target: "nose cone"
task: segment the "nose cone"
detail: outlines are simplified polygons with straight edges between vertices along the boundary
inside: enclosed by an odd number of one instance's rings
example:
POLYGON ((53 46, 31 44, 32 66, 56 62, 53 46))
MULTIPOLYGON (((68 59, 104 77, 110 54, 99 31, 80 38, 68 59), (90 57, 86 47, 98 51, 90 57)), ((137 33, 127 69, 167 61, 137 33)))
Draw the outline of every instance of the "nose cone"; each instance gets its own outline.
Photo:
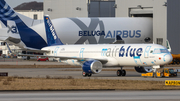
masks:
POLYGON ((163 59, 166 64, 167 62, 167 64, 171 62, 173 58, 171 54, 167 54, 163 57, 165 58, 163 59))

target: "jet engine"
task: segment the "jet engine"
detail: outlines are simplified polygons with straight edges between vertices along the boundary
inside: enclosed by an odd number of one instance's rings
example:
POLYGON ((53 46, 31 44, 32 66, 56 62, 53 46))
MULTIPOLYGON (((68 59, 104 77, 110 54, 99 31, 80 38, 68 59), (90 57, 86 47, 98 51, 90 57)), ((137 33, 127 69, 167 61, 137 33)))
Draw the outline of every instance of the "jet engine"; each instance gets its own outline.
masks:
POLYGON ((94 60, 90 60, 85 62, 84 61, 82 68, 83 72, 87 73, 96 74, 101 72, 102 68, 102 63, 100 61, 94 60))
POLYGON ((137 72, 140 73, 145 73, 152 72, 152 67, 144 67, 140 66, 138 67, 134 67, 137 72))

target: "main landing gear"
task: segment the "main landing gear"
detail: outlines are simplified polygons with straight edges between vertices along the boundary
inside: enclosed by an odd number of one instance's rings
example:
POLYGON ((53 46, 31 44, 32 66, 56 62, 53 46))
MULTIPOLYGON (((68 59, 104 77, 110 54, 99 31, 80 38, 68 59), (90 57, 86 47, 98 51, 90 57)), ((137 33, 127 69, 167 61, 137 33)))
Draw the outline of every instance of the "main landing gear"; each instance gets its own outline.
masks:
POLYGON ((82 72, 83 77, 87 77, 85 76, 91 77, 93 75, 90 73, 82 72))
POLYGON ((117 76, 125 76, 126 75, 126 71, 122 69, 124 67, 121 67, 121 70, 117 70, 117 76))

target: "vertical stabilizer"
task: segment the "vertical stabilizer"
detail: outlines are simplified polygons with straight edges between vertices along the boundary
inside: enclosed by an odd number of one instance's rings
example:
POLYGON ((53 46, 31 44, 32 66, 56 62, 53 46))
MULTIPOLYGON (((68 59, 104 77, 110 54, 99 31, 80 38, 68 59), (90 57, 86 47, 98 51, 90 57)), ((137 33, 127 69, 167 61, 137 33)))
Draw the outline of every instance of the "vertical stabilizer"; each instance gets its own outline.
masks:
POLYGON ((18 30, 14 21, 8 20, 7 22, 7 26, 8 30, 7 33, 10 37, 18 39, 20 39, 19 31, 18 30))
POLYGON ((167 43, 167 48, 169 52, 171 52, 171 48, 168 40, 166 41, 167 43))
POLYGON ((46 33, 48 46, 57 45, 63 45, 63 44, 59 38, 58 37, 54 27, 48 15, 46 15, 45 17, 44 15, 44 20, 46 33))

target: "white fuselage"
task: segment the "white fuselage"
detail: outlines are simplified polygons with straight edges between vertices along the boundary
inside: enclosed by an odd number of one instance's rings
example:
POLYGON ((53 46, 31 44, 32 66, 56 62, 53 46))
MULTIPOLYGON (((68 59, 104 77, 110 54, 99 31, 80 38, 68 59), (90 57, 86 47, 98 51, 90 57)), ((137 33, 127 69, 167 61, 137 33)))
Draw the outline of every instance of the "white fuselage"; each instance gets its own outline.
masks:
MULTIPOLYGON (((51 52, 45 55, 55 56, 59 56, 76 57, 82 58, 99 59, 106 59, 109 61, 108 62, 103 64, 103 66, 150 66, 163 65, 168 63, 171 62, 172 58, 171 54, 170 54, 166 48, 160 45, 154 44, 119 44, 113 45, 106 44, 102 45, 63 45, 46 47, 41 50, 48 50, 51 52)), ((77 65, 77 63, 78 61, 70 59, 69 61, 66 60, 61 62, 65 62, 71 64, 77 65)))

